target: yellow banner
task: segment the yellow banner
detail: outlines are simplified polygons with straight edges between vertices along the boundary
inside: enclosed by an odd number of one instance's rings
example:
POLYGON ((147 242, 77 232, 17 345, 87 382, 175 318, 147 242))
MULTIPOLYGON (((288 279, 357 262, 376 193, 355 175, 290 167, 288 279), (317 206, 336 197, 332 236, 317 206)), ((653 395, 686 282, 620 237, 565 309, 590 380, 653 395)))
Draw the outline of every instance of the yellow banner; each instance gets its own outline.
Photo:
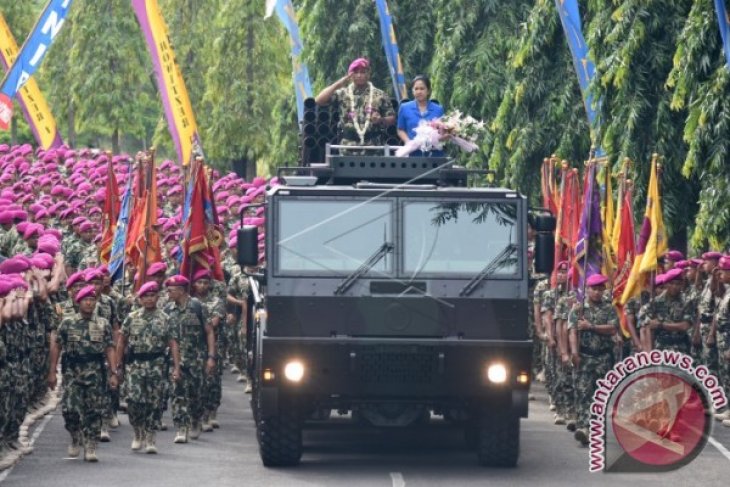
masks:
POLYGON ((157 0, 132 0, 132 5, 146 39, 157 78, 160 93, 165 111, 169 129, 174 142, 181 164, 188 165, 192 159, 194 151, 202 154, 198 133, 197 125, 188 94, 181 72, 175 58, 168 32, 168 28, 161 13, 157 0))
MULTIPOLYGON (((54 118, 45 99, 40 90, 34 78, 30 78, 24 86, 18 91, 18 100, 25 114, 27 120, 39 145, 46 150, 62 145, 62 141, 54 118)), ((4 17, 0 11, 0 55, 5 70, 9 69, 15 60, 19 51, 16 41, 4 17)))

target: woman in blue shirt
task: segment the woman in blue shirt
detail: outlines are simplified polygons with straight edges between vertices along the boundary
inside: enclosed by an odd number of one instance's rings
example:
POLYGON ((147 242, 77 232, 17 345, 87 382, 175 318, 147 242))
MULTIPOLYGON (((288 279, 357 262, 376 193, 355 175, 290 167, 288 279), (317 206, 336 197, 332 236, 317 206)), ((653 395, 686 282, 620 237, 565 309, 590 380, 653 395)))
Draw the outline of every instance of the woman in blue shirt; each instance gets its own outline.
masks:
MULTIPOLYGON (((397 126, 399 137, 405 144, 416 136, 415 130, 422 121, 430 121, 441 117, 445 114, 443 108, 437 103, 429 99, 431 92, 431 84, 429 78, 424 75, 417 75, 412 82, 412 91, 414 100, 401 104, 399 110, 397 126)), ((409 154, 412 156, 442 156, 445 154, 440 150, 434 150, 424 154, 419 150, 409 154)))

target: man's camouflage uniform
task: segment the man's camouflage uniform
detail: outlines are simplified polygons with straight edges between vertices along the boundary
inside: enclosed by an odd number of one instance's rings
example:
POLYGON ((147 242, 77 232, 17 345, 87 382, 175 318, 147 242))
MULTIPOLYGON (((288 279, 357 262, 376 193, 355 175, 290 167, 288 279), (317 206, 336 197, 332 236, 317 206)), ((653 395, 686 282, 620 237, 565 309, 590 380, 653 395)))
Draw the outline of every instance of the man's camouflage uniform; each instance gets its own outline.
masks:
POLYGON ((205 375, 204 384, 205 389, 204 396, 205 412, 204 416, 210 413, 215 413, 220 405, 222 396, 222 376, 223 366, 222 353, 225 348, 225 335, 223 327, 225 327, 225 308, 224 303, 211 287, 206 297, 198 296, 198 299, 205 309, 208 322, 211 322, 215 317, 219 317, 219 324, 215 329, 217 357, 216 366, 211 375, 205 375))
POLYGON ((545 281, 545 275, 538 275, 529 280, 528 295, 528 335, 533 343, 532 363, 533 375, 536 376, 543 368, 543 343, 542 338, 538 336, 534 316, 534 303, 537 298, 539 302, 539 294, 535 293, 539 283, 545 281))
MULTIPOLYGON (((671 323, 686 321, 690 323, 694 323, 694 314, 690 304, 685 298, 683 293, 672 299, 666 291, 654 299, 654 303, 648 303, 643 306, 639 314, 642 327, 647 326, 649 321, 655 318, 662 322, 671 323)), ((672 350, 681 352, 686 354, 690 354, 690 339, 686 331, 678 332, 672 332, 659 328, 654 330, 654 343, 656 348, 662 350, 672 350)))
POLYGON ((165 351, 170 341, 175 338, 176 332, 174 324, 170 322, 169 317, 160 309, 151 310, 139 309, 127 316, 121 327, 121 335, 125 337, 128 348, 125 373, 128 412, 130 423, 133 427, 149 432, 160 425, 163 410, 162 405, 168 379, 168 365, 165 351))
MULTIPOLYGON (((571 363, 563 364, 561 359, 556 352, 555 404, 558 414, 571 419, 576 416, 575 387, 575 375, 573 367, 571 363)), ((575 291, 568 291, 559 295, 554 312, 554 318, 556 325, 562 322, 567 324, 570 310, 574 306, 576 299, 575 291)))
POLYGON ((14 226, 5 233, 0 241, 0 254, 9 257, 13 255, 11 252, 20 238, 20 236, 15 226, 14 226))
MULTIPOLYGON (((576 378, 575 386, 576 392, 577 428, 586 430, 589 426, 590 414, 590 408, 594 392, 596 388, 596 381, 606 375, 613 365, 614 359, 613 349, 614 345, 612 336, 600 334, 590 330, 578 331, 578 339, 580 362, 575 372, 576 378)), ((608 301, 604 300, 596 305, 586 298, 585 304, 576 303, 570 311, 568 319, 568 326, 569 330, 577 328, 578 322, 581 318, 594 325, 613 325, 618 332, 619 320, 613 305, 608 301)))
POLYGON ((722 386, 726 392, 730 392, 730 362, 726 356, 730 351, 730 286, 725 286, 725 290, 724 294, 717 304, 714 318, 716 322, 717 332, 717 350, 719 358, 719 378, 722 386))
MULTIPOLYGON (((352 111, 349 88, 341 88, 334 93, 331 101, 339 107, 340 117, 339 128, 341 132, 340 145, 359 146, 363 145, 372 146, 382 145, 384 141, 382 126, 370 123, 369 130, 363 135, 365 140, 361 141, 355 127, 354 117, 356 117, 361 128, 364 128, 372 112, 377 112, 382 118, 395 116, 395 114, 391 100, 382 90, 372 87, 373 93, 372 107, 368 106, 370 95, 370 87, 366 86, 362 89, 355 88, 353 92, 355 111, 352 111)), ((372 155, 372 152, 352 150, 347 153, 356 154, 372 155)))
MULTIPOLYGON (((228 309, 235 316, 235 322, 231 325, 226 325, 227 329, 231 330, 231 343, 229 347, 229 358, 242 374, 246 372, 246 344, 247 336, 246 331, 242 326, 244 318, 241 307, 228 305, 236 309, 228 309)), ((248 277, 240 271, 230 279, 227 293, 237 299, 247 301, 250 289, 248 277)))
POLYGON ((89 320, 79 314, 74 314, 63 319, 57 331, 56 340, 63 352, 62 364, 64 391, 62 402, 62 413, 66 428, 76 440, 82 434, 86 443, 95 442, 101 431, 102 416, 108 403, 107 380, 107 372, 104 364, 106 348, 114 347, 111 326, 106 319, 95 313, 89 320))
POLYGON ((168 303, 164 310, 172 322, 178 326, 177 334, 181 365, 181 378, 174 384, 173 403, 173 422, 178 429, 198 425, 203 417, 205 406, 203 394, 204 390, 205 364, 207 356, 207 344, 205 326, 207 320, 205 307, 195 298, 190 297, 185 305, 181 306, 173 302, 168 303))
POLYGON ((711 278, 707 278, 699 297, 698 302, 697 311, 699 318, 702 350, 701 355, 701 363, 707 367, 712 374, 717 374, 719 367, 719 361, 717 345, 707 346, 707 340, 711 329, 713 316, 715 311, 715 306, 717 299, 714 295, 711 288, 711 278))
POLYGON ((0 394, 0 404, 2 404, 2 416, 0 416, 0 425, 2 429, 0 436, 5 442, 10 443, 17 439, 28 405, 31 389, 30 385, 31 375, 30 361, 31 345, 27 324, 24 320, 14 319, 3 323, 0 332, 4 346, 4 359, 2 360, 4 373, 0 372, 0 376, 4 376, 0 394))

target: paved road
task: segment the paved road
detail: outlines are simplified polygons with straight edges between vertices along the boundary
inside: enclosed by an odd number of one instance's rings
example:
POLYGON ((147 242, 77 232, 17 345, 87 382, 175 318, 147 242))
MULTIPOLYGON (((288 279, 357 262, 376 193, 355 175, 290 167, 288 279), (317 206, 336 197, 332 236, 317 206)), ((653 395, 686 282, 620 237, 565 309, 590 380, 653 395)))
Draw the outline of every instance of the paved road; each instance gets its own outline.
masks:
MULTIPOLYGON (((122 415, 122 426, 112 434, 112 443, 101 444, 98 465, 64 458, 68 437, 58 410, 36 428, 42 428, 34 444, 36 452, 24 458, 12 471, 0 474, 0 487, 134 486, 176 487, 195 486, 349 486, 437 486, 532 485, 614 485, 618 482, 628 485, 635 482, 645 485, 726 485, 730 476, 730 453, 711 445, 690 465, 673 473, 620 475, 592 474, 588 472, 587 448, 580 448, 563 427, 554 426, 543 395, 538 391, 537 400, 531 403, 530 418, 522 422, 522 448, 519 468, 510 470, 484 469, 476 466, 474 454, 464 447, 461 432, 437 424, 425 431, 353 431, 344 420, 305 433, 305 450, 302 465, 296 468, 274 470, 261 467, 248 398, 228 374, 224 380, 224 402, 218 417, 223 427, 187 445, 172 444, 173 431, 161 432, 158 441, 159 455, 130 452, 131 429, 122 415)), ((717 424, 713 435, 722 449, 730 448, 730 429, 717 424)))

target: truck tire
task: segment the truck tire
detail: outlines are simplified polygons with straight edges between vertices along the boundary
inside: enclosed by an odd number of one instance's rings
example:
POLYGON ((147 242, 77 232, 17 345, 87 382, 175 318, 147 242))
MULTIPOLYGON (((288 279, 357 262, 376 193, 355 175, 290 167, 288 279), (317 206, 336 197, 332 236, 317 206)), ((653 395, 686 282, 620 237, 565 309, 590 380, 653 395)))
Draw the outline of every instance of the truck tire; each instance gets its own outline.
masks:
POLYGON ((281 401, 279 405, 279 411, 277 415, 258 421, 257 432, 260 456, 265 467, 279 467, 294 466, 299 464, 302 454, 302 424, 299 409, 293 401, 281 401))
POLYGON ((479 419, 477 449, 478 463, 482 466, 508 468, 516 467, 519 455, 519 445, 520 425, 519 418, 513 415, 485 415, 479 419))

